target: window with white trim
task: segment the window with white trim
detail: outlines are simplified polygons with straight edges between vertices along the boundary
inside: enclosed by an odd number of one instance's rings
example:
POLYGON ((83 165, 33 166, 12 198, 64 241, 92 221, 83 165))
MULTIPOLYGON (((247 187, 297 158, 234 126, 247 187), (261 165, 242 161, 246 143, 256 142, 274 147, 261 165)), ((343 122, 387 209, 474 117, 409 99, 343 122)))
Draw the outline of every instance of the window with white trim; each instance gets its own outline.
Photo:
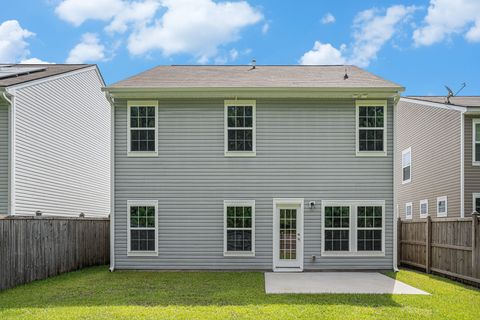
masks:
POLYGON ((419 210, 420 214, 420 218, 426 218, 428 215, 428 199, 425 199, 420 201, 419 210))
POLYGON ((255 101, 244 101, 238 100, 230 101, 226 100, 225 103, 225 156, 254 156, 256 151, 256 110, 255 101))
POLYGON ((437 197, 437 216, 440 217, 446 217, 448 213, 448 207, 447 196, 437 197))
POLYGON ((473 196, 473 211, 480 213, 480 193, 474 193, 473 196))
POLYGON ((411 148, 408 148, 402 152, 402 183, 405 184, 410 182, 411 180, 411 148))
POLYGON ((255 235, 255 200, 224 200, 224 256, 246 255, 249 256, 254 255, 255 235))
POLYGON ((412 202, 409 202, 405 204, 405 215, 406 219, 412 219, 413 217, 413 207, 412 202))
POLYGON ((473 145, 472 159, 474 165, 480 165, 480 119, 473 119, 473 133, 472 131, 473 145))
POLYGON ((385 206, 385 201, 365 200, 366 201, 357 200, 353 201, 346 200, 342 201, 322 201, 322 210, 323 214, 322 225, 322 254, 338 256, 347 255, 373 255, 384 254, 385 206))
POLYGON ((152 200, 131 200, 127 202, 127 224, 128 228, 127 232, 128 244, 128 255, 156 255, 158 252, 157 231, 158 225, 158 201, 152 200))
POLYGON ((386 101, 368 101, 356 100, 357 132, 357 155, 384 156, 386 155, 386 113, 387 105, 386 101))
POLYGON ((128 155, 133 156, 150 156, 157 155, 157 133, 158 111, 158 103, 155 101, 128 101, 128 155))

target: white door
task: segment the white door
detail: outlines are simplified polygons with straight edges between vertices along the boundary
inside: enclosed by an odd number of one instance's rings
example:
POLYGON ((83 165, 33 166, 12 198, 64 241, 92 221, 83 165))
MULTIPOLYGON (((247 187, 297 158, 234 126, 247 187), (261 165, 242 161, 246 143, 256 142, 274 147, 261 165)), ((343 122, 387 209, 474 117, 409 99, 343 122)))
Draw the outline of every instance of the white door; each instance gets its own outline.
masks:
POLYGON ((274 232, 273 239, 273 267, 274 271, 303 271, 303 207, 304 199, 274 199, 273 211, 274 217, 273 221, 274 225, 273 232, 274 232))

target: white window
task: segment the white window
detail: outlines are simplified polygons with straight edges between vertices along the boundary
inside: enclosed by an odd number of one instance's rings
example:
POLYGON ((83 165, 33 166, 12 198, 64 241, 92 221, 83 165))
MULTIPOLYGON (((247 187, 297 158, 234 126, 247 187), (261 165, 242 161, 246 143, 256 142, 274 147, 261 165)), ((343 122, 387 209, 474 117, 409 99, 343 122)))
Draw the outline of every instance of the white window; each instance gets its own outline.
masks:
POLYGON ((413 217, 413 209, 412 202, 410 202, 405 204, 405 215, 406 219, 412 219, 413 217))
POLYGON ((127 244, 128 250, 127 254, 130 256, 143 256, 158 255, 158 241, 157 237, 158 223, 158 201, 152 200, 129 200, 127 203, 127 224, 128 228, 127 233, 127 244))
POLYGON ((127 151, 128 156, 158 156, 158 147, 157 149, 158 141, 157 135, 158 123, 158 101, 128 101, 127 107, 128 109, 128 120, 127 151))
POLYGON ((385 201, 347 201, 322 201, 322 210, 323 214, 322 227, 322 233, 323 237, 322 246, 322 255, 343 256, 359 255, 363 256, 384 254, 385 206, 385 201))
POLYGON ((402 152, 402 183, 405 184, 410 182, 411 180, 411 148, 408 148, 402 152))
POLYGON ((472 134, 473 142, 472 155, 472 159, 473 165, 480 165, 480 119, 473 119, 473 130, 472 134))
POLYGON ((473 211, 480 213, 480 193, 474 193, 473 196, 473 211))
POLYGON ((426 218, 428 215, 428 199, 423 199, 425 200, 420 200, 419 210, 420 214, 420 218, 426 218))
POLYGON ((224 119, 225 133, 224 141, 225 139, 225 156, 256 156, 256 105, 255 101, 237 100, 229 101, 228 99, 225 103, 224 119))
POLYGON ((224 256, 254 256, 255 252, 255 200, 224 200, 224 256))
POLYGON ((387 103, 385 100, 381 101, 356 100, 356 119, 357 127, 356 150, 357 156, 386 156, 387 151, 387 103))
POLYGON ((437 197, 437 216, 440 217, 445 217, 447 216, 448 208, 447 196, 437 197))

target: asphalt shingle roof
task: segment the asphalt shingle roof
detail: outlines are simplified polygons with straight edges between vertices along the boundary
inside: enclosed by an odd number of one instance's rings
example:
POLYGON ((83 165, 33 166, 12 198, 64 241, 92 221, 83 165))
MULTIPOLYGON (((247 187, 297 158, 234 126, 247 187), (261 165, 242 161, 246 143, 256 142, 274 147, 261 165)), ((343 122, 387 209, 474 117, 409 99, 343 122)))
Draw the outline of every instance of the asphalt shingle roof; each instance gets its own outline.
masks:
MULTIPOLYGON (((480 96, 456 96, 450 98, 450 104, 459 106, 468 107, 480 107, 480 96)), ((447 104, 447 100, 445 96, 409 96, 405 98, 407 98, 412 99, 429 102, 440 103, 447 104)))

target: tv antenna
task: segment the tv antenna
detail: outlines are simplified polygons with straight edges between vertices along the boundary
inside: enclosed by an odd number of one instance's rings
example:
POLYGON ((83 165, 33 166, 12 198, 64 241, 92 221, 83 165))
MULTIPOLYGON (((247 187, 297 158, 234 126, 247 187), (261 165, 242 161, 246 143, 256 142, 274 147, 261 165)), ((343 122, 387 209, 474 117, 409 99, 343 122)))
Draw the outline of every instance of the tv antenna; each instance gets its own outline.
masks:
POLYGON ((466 86, 466 85, 465 81, 457 91, 455 94, 452 89, 445 85, 446 90, 447 88, 448 94, 446 98, 448 104, 450 104, 450 98, 457 96, 459 92, 463 90, 466 86))

